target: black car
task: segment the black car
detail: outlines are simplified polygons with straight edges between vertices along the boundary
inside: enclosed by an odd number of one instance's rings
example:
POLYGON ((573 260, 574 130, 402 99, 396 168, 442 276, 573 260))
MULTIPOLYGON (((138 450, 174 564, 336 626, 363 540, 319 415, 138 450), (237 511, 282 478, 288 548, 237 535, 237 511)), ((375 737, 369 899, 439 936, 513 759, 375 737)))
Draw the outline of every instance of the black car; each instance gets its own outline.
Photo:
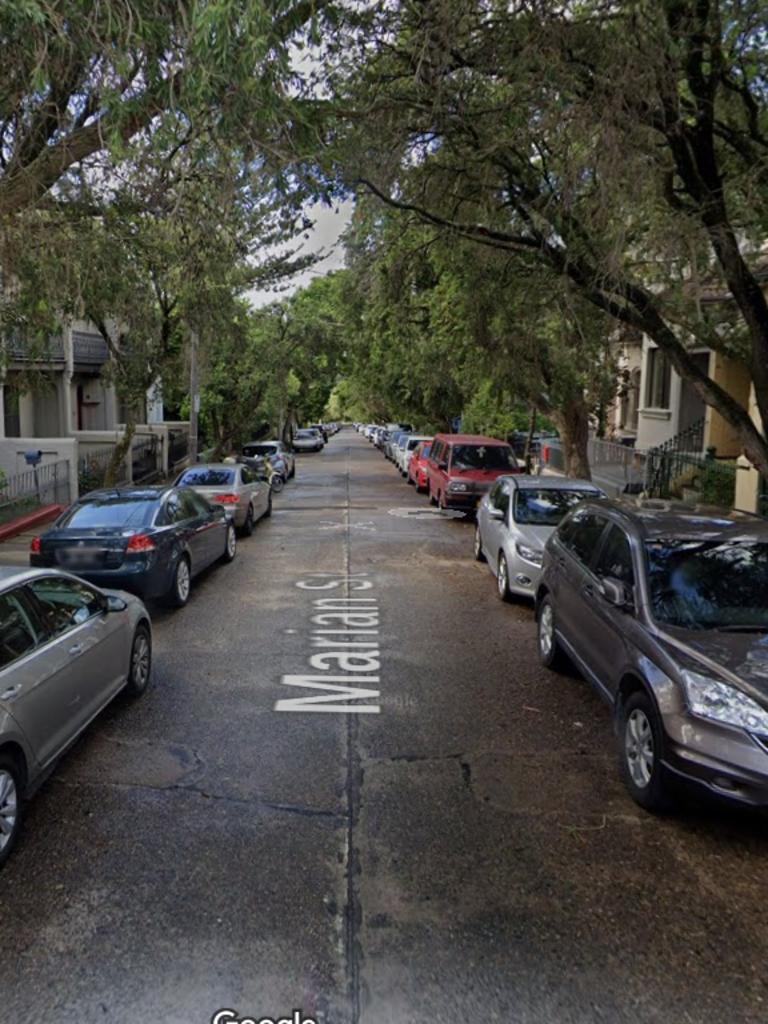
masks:
POLYGON ((211 504, 189 487, 126 487, 94 491, 84 496, 64 512, 46 533, 31 542, 30 564, 35 567, 55 567, 67 570, 93 583, 108 588, 126 590, 147 599, 160 599, 175 607, 182 607, 189 598, 191 578, 219 559, 232 562, 236 552, 235 527, 230 515, 223 507, 211 504))

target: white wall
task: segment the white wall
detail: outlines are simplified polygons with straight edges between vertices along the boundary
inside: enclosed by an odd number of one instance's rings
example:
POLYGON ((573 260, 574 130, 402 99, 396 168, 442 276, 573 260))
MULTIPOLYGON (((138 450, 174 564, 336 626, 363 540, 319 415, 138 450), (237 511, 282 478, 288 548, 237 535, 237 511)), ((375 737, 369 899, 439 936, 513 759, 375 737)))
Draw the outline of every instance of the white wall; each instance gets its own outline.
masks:
POLYGON ((78 451, 77 440, 70 438, 50 438, 22 437, 16 438, 0 439, 0 468, 8 475, 24 472, 30 468, 26 463, 24 457, 24 452, 42 450, 41 465, 64 460, 69 462, 70 499, 74 501, 77 496, 77 482, 78 478, 77 455, 78 451))

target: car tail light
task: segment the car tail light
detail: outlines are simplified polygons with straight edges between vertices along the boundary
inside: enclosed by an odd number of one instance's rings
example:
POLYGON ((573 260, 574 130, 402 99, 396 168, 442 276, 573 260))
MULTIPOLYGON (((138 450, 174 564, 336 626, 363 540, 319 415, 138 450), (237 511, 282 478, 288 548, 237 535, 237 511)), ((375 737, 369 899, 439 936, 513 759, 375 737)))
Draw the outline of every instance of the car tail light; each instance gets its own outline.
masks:
POLYGON ((35 536, 32 540, 30 544, 30 554, 41 554, 41 540, 39 536, 35 536))
POLYGON ((155 544, 150 536, 142 534, 136 534, 129 539, 126 550, 129 552, 143 552, 155 549, 155 544))
POLYGON ((217 503, 224 504, 236 504, 239 500, 239 496, 236 494, 220 494, 214 496, 212 500, 217 503))

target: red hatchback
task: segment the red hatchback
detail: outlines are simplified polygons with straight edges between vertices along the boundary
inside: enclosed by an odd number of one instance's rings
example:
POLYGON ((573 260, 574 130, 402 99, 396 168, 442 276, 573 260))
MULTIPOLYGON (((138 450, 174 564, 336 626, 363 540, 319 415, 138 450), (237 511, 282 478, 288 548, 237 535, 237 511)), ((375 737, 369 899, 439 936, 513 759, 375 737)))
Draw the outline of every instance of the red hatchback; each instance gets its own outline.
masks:
POLYGON ((480 499, 491 487, 498 477, 522 472, 510 444, 496 439, 480 435, 438 434, 433 440, 427 467, 428 486, 430 501, 441 508, 474 509, 480 499))
POLYGON ((414 484, 418 492, 422 492, 426 490, 428 486, 428 460, 432 443, 430 440, 419 444, 414 451, 408 464, 407 478, 409 483, 414 484))

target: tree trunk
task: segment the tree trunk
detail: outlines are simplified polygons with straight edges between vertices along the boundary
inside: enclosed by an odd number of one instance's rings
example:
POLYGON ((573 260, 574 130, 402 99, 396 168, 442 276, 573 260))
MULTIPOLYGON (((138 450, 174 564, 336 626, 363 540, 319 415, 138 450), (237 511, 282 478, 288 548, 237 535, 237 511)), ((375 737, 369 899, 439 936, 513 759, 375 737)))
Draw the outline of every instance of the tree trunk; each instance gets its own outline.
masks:
POLYGON ((581 396, 564 404, 562 408, 552 411, 552 417, 559 428, 565 464, 565 472, 568 477, 592 480, 588 454, 589 426, 589 414, 587 404, 581 396))
POLYGON ((532 466, 532 454, 533 438, 535 433, 537 420, 537 411, 536 407, 532 405, 530 411, 530 415, 528 432, 526 438, 523 456, 526 473, 530 473, 532 466))
POLYGON ((133 416, 129 414, 129 420, 126 424, 125 433, 115 446, 105 474, 104 482, 105 486, 112 486, 124 479, 124 467, 126 458, 131 450, 132 442, 135 432, 136 424, 133 420, 133 416))

